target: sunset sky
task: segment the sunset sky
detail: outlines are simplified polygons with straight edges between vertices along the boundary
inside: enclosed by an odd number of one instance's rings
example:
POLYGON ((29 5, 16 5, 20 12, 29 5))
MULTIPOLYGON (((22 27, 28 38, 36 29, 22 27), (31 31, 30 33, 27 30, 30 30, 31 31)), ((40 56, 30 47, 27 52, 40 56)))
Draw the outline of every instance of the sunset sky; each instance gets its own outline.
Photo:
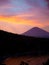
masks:
POLYGON ((20 34, 28 30, 33 27, 38 27, 42 28, 47 31, 49 32, 49 10, 47 6, 47 2, 43 0, 0 0, 0 29, 15 33, 19 33, 20 34))

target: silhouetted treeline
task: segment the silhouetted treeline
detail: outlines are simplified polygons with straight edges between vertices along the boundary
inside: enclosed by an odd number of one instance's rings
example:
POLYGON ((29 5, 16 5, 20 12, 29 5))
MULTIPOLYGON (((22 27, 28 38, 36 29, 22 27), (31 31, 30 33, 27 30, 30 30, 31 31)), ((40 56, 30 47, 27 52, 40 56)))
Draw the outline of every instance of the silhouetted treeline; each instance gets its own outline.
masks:
POLYGON ((15 34, 10 33, 0 30, 0 56, 6 56, 6 55, 10 56, 19 55, 17 56, 22 55, 33 55, 35 56, 38 55, 36 56, 41 55, 47 55, 48 54, 49 56, 49 39, 47 38, 41 38, 29 37, 15 34))

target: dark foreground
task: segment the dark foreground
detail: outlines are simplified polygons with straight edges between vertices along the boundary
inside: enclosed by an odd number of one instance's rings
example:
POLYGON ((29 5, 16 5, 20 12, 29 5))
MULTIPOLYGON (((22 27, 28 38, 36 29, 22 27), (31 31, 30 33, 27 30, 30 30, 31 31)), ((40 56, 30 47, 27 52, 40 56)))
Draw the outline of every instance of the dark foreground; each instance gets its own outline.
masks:
POLYGON ((41 56, 45 55, 49 55, 49 38, 41 38, 29 37, 15 34, 10 33, 0 30, 0 61, 4 60, 5 58, 9 57, 13 56, 11 57, 16 56, 25 56, 30 55, 33 56, 31 55, 35 56, 39 56, 43 55, 41 56))

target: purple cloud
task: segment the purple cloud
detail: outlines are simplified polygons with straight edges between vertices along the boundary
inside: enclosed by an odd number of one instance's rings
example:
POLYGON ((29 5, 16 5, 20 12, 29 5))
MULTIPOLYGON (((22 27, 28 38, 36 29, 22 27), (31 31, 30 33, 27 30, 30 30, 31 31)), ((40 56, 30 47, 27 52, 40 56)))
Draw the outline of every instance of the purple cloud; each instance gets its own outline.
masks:
POLYGON ((36 7, 38 6, 43 7, 48 7, 49 9, 49 0, 25 0, 28 4, 29 5, 33 7, 33 6, 37 6, 36 7))
MULTIPOLYGON (((46 0, 26 0, 26 3, 30 6, 31 6, 29 10, 31 12, 33 13, 31 14, 36 14, 32 17, 29 17, 29 19, 37 19, 43 22, 44 21, 46 20, 49 21, 49 10, 46 5, 48 4, 46 4, 46 0)), ((49 0, 47 0, 48 3, 49 0)))
POLYGON ((38 6, 38 0, 26 0, 26 1, 30 6, 34 6, 32 5, 37 6, 38 6))
POLYGON ((47 5, 49 9, 49 0, 45 0, 47 4, 47 5))
POLYGON ((10 0, 0 0, 0 5, 2 5, 6 4, 10 2, 10 0))

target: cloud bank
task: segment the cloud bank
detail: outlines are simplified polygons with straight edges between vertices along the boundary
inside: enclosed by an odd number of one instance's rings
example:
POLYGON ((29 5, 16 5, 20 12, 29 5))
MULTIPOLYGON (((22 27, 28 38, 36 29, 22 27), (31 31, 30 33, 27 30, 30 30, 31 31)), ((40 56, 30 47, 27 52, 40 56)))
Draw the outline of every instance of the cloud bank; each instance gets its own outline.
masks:
MULTIPOLYGON (((11 26, 9 23, 8 25, 9 21, 11 23, 13 28, 14 28, 13 30, 13 32, 15 28, 16 29, 16 25, 14 26, 14 23, 18 24, 22 24, 20 25, 23 27, 22 25, 26 25, 29 26, 29 25, 33 27, 35 26, 40 27, 45 27, 49 26, 49 8, 48 10, 47 5, 49 0, 48 1, 44 0, 0 0, 0 23, 2 20, 5 24, 6 21, 7 24, 5 25, 11 26)), ((12 29, 9 29, 6 27, 6 29, 3 24, 3 28, 1 29, 5 28, 5 30, 7 29, 10 31, 12 29)), ((0 24, 1 26, 1 22, 0 24)), ((25 29, 26 29, 26 28, 25 27, 25 29)), ((47 29, 47 28, 46 27, 46 29, 47 29)))

